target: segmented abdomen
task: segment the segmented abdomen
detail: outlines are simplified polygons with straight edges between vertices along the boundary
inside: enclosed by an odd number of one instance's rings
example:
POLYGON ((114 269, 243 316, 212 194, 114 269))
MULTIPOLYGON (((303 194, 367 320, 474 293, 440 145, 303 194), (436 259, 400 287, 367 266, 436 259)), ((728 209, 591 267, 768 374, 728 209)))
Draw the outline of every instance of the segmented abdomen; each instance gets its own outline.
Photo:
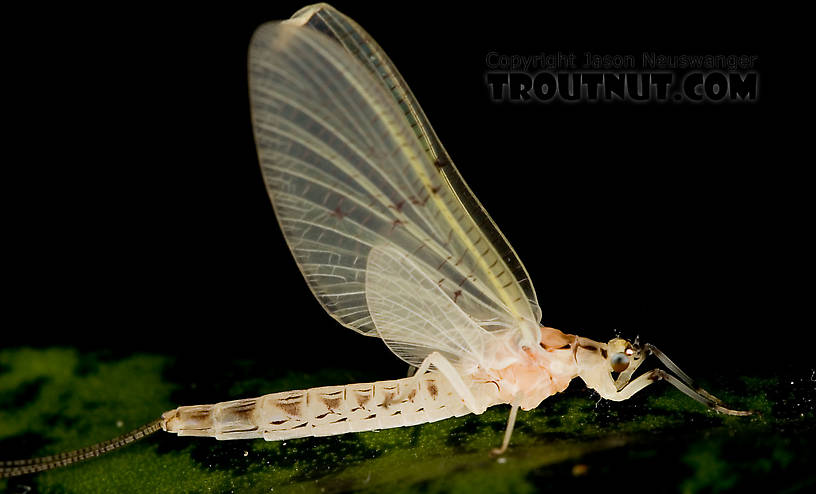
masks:
POLYGON ((413 425, 464 415, 470 413, 445 378, 432 371, 419 379, 408 378, 397 380, 324 387, 270 394, 256 398, 231 401, 208 405, 183 406, 163 414, 162 429, 183 436, 210 436, 220 440, 234 439, 263 438, 270 441, 310 436, 321 436, 413 425))

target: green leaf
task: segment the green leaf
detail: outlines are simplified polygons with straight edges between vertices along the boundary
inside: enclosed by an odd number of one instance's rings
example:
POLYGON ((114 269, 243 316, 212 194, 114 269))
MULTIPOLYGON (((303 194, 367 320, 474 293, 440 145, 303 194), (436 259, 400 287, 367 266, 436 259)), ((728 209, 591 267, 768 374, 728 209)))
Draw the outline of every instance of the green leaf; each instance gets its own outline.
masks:
MULTIPOLYGON (((520 414, 509 453, 498 459, 488 454, 501 440, 509 407, 493 407, 481 416, 468 416, 414 427, 274 443, 260 440, 218 442, 208 438, 181 438, 161 432, 110 454, 65 468, 0 481, 0 490, 73 493, 112 492, 248 492, 531 493, 546 489, 607 489, 611 486, 642 485, 647 491, 720 492, 768 485, 771 491, 806 489, 813 486, 811 445, 814 438, 813 385, 805 371, 795 376, 730 378, 704 384, 728 403, 761 411, 762 416, 732 417, 715 414, 671 388, 654 386, 624 403, 604 402, 577 381, 564 393, 549 398, 536 410, 520 414)), ((20 348, 0 351, 0 455, 4 460, 52 454, 107 440, 150 421, 190 399, 210 402, 314 386, 372 380, 370 376, 344 370, 325 369, 306 375, 287 373, 265 380, 253 362, 231 362, 219 382, 206 387, 194 377, 196 372, 180 372, 172 357, 155 354, 106 355, 67 348, 36 349, 20 348)))

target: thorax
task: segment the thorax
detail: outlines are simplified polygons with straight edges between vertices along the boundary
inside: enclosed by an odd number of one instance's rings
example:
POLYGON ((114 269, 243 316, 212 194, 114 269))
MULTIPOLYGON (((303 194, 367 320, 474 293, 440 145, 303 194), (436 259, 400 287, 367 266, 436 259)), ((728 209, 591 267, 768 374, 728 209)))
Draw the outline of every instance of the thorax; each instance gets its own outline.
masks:
POLYGON ((530 347, 514 345, 509 342, 497 346, 483 366, 479 367, 471 376, 475 382, 490 382, 496 387, 487 400, 486 406, 502 403, 512 403, 516 396, 521 396, 520 405, 523 410, 529 410, 536 407, 546 398, 567 388, 571 380, 579 374, 575 358, 576 337, 551 328, 542 327, 542 341, 535 347, 530 347))

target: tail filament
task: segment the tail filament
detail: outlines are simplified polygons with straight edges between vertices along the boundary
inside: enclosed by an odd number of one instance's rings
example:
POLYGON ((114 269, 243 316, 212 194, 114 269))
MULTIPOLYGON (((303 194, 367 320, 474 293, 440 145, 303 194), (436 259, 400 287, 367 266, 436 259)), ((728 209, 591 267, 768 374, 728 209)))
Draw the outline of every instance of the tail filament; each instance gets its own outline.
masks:
POLYGON ((83 448, 54 455, 28 459, 0 461, 0 478, 8 478, 52 469, 65 466, 110 452, 143 438, 161 429, 162 420, 158 419, 127 433, 107 441, 102 442, 83 448))

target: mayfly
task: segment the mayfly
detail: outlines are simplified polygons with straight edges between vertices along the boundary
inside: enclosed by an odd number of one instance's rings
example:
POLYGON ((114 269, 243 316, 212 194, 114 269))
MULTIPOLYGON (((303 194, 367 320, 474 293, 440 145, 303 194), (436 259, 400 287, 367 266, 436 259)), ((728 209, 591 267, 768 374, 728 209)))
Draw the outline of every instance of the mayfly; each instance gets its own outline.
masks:
POLYGON ((655 346, 615 338, 605 344, 540 325, 541 313, 530 277, 511 246, 460 176, 407 85, 383 50, 358 24, 325 3, 302 8, 291 19, 262 25, 254 34, 249 51, 250 98, 254 133, 263 177, 281 229, 306 282, 324 309, 344 327, 382 339, 394 354, 418 370, 413 376, 391 381, 311 388, 207 405, 185 406, 164 413, 161 418, 117 439, 54 456, 0 463, 0 475, 5 477, 46 470, 105 453, 161 429, 182 436, 207 436, 221 440, 258 438, 273 441, 415 425, 484 411, 490 406, 509 403, 511 413, 497 454, 507 450, 518 410, 532 410, 546 398, 565 389, 575 376, 608 400, 624 401, 654 382, 664 380, 692 398, 723 414, 746 415, 751 413, 729 409, 719 399, 699 387, 655 346), (649 354, 665 364, 633 379, 634 374, 649 354))

